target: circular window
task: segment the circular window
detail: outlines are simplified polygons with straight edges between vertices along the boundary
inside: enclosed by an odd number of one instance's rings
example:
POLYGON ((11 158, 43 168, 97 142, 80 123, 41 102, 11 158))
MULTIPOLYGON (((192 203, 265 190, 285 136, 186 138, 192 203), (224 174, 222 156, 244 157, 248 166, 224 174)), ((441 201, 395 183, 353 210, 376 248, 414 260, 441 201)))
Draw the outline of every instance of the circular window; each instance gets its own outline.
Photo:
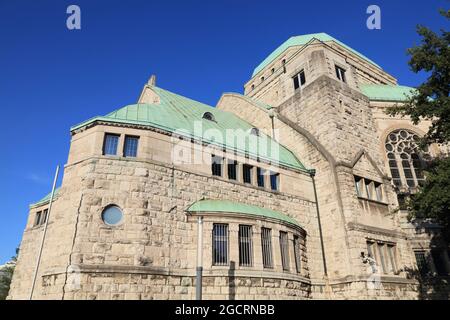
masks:
POLYGON ((102 213, 102 219, 104 223, 110 226, 116 226, 120 224, 122 222, 123 218, 123 214, 120 208, 116 206, 107 206, 102 213))

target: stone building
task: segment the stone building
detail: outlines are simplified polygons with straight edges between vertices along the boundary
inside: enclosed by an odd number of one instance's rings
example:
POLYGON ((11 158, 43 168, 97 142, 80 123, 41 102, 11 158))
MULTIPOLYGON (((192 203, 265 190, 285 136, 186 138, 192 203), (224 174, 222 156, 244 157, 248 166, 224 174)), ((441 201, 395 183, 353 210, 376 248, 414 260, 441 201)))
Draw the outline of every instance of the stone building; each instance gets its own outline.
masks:
POLYGON ((416 142, 430 124, 425 121, 414 127, 408 119, 387 117, 384 110, 403 101, 412 88, 398 85, 396 79, 367 57, 328 35, 320 33, 293 37, 287 40, 256 67, 251 78, 244 86, 244 94, 224 93, 215 108, 156 87, 154 77, 144 87, 138 101, 104 116, 95 117, 71 128, 71 146, 61 187, 57 191, 47 220, 50 195, 31 206, 9 295, 9 299, 29 299, 44 225, 47 229, 32 299, 195 299, 197 257, 201 252, 203 271, 203 299, 401 299, 447 297, 447 276, 450 271, 448 247, 439 237, 439 227, 430 223, 409 223, 401 205, 404 197, 416 190, 423 177, 422 169, 428 158, 444 152, 436 145, 426 152, 419 152, 416 142), (432 278, 439 286, 421 283, 422 278, 432 278))

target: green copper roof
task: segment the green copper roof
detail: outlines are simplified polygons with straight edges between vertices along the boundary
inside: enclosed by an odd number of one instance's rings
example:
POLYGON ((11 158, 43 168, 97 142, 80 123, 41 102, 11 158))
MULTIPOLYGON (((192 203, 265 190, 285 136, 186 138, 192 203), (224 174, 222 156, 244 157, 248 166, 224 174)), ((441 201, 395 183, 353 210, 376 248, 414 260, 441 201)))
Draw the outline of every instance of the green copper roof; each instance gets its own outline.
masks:
MULTIPOLYGON (((43 198, 37 202, 29 205, 31 206, 29 207, 34 207, 42 205, 50 201, 51 193, 49 193, 43 198)), ((57 197, 61 188, 60 187, 55 189, 54 200, 57 197)))
POLYGON ((415 89, 410 87, 404 86, 399 86, 371 84, 362 84, 359 86, 362 93, 367 96, 370 100, 379 101, 404 101, 407 99, 407 95, 411 95, 415 89))
POLYGON ((280 164, 298 170, 306 171, 305 168, 292 152, 261 132, 259 136, 250 135, 252 125, 232 113, 220 110, 207 105, 173 93, 157 87, 149 87, 160 96, 160 104, 135 104, 126 106, 107 115, 93 118, 70 129, 74 130, 96 121, 100 121, 133 124, 155 127, 169 132, 196 139, 215 145, 224 147, 228 150, 255 157, 271 162, 275 165, 280 164), (246 137, 244 143, 239 143, 235 137, 228 137, 226 129, 242 130, 246 137), (210 112, 214 117, 216 121, 211 121, 201 118, 205 112, 210 112), (256 139, 258 143, 249 143, 256 139), (259 151, 254 145, 260 146, 259 151), (214 132, 218 134, 214 138, 214 132))
POLYGON ((362 54, 346 45, 338 40, 325 33, 314 33, 316 34, 311 34, 296 36, 290 38, 282 44, 276 49, 255 68, 253 72, 252 77, 254 76, 268 65, 287 49, 293 46, 299 46, 304 45, 314 39, 321 40, 319 41, 326 42, 333 41, 337 43, 347 49, 361 58, 376 66, 377 67, 381 68, 380 66, 362 54))
POLYGON ((200 200, 191 205, 187 210, 187 212, 218 212, 235 213, 259 217, 274 219, 289 223, 294 225, 300 227, 300 224, 294 219, 282 213, 273 210, 255 206, 227 200, 200 200))

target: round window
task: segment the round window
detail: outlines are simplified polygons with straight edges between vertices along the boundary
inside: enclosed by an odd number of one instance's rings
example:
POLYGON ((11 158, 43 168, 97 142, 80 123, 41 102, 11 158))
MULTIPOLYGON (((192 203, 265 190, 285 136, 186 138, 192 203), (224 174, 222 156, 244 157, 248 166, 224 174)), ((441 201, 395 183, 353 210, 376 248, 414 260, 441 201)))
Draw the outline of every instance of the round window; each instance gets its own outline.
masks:
POLYGON ((120 208, 116 206, 108 206, 110 207, 106 207, 102 213, 102 219, 104 223, 110 226, 115 226, 121 223, 123 219, 123 214, 120 208))

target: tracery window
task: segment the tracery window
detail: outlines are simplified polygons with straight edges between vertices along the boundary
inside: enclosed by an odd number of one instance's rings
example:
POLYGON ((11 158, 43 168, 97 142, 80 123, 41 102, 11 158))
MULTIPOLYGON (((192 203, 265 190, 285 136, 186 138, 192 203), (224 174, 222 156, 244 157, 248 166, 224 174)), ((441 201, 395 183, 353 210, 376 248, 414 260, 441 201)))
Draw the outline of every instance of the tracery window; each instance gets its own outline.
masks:
POLYGON ((400 129, 390 133, 386 139, 385 148, 387 155, 390 171, 395 185, 413 188, 418 186, 424 179, 423 170, 425 161, 429 156, 427 152, 419 149, 418 144, 419 136, 413 132, 405 129, 400 129))

